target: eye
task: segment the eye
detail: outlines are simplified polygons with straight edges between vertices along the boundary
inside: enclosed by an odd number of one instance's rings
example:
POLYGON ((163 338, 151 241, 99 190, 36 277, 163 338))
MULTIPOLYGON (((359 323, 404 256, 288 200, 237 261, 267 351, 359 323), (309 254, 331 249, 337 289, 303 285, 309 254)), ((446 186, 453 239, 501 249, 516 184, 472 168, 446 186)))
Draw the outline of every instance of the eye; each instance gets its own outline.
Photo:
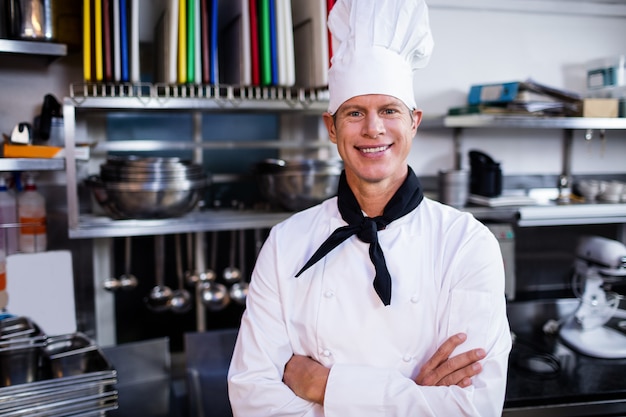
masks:
POLYGON ((347 116, 350 117, 358 117, 362 114, 359 111, 355 110, 347 113, 347 116))
POLYGON ((383 114, 386 115, 394 115, 398 113, 398 110, 394 108, 387 108, 383 109, 383 114))

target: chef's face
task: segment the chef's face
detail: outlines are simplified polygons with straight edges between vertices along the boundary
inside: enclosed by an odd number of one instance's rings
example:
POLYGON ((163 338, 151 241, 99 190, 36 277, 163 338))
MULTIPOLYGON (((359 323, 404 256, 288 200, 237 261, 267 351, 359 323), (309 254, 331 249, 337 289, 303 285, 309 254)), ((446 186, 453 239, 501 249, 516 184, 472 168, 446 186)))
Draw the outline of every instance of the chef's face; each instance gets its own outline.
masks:
POLYGON ((353 185, 355 181, 371 183, 404 181, 407 173, 407 158, 422 115, 421 110, 411 110, 400 100, 392 96, 372 94, 353 97, 342 104, 332 117, 329 113, 324 114, 324 120, 332 142, 337 145, 339 154, 344 162, 348 182, 353 185))

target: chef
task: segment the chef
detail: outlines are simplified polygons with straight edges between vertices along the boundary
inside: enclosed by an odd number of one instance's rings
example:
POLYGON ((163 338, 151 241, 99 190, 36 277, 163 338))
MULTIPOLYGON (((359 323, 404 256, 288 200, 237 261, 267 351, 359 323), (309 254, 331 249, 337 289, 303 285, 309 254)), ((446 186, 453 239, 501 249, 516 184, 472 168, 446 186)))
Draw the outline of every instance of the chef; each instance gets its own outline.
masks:
POLYGON ((272 229, 261 251, 251 279, 247 302, 228 375, 229 395, 235 417, 301 416, 332 417, 452 416, 501 416, 505 392, 507 364, 511 343, 504 296, 504 267, 498 244, 489 230, 472 216, 424 197, 420 182, 406 161, 423 112, 416 107, 413 90, 414 70, 427 64, 433 44, 424 0, 338 0, 328 17, 335 50, 329 74, 329 109, 323 116, 329 135, 344 163, 337 196, 292 216, 272 229))

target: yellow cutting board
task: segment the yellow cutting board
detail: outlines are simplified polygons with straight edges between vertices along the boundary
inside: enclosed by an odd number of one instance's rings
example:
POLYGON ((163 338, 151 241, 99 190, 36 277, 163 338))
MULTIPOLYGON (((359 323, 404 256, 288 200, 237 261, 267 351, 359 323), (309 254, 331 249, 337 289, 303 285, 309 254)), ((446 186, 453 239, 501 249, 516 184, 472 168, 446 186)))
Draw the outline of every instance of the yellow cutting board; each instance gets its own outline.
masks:
POLYGON ((45 334, 50 336, 73 333, 77 331, 74 292, 72 260, 71 251, 48 251, 37 253, 21 253, 8 256, 6 269, 7 275, 7 290, 9 298, 7 308, 8 313, 18 316, 27 316, 37 324, 45 334))

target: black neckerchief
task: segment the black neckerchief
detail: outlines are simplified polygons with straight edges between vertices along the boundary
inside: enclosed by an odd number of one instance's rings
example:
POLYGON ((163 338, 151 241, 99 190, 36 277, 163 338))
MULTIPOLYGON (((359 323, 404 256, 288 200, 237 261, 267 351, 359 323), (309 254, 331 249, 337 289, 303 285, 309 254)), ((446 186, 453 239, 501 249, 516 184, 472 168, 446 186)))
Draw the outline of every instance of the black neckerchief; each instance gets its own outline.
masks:
POLYGON ((391 300, 391 278, 387 268, 382 250, 378 242, 377 232, 384 229, 393 221, 407 214, 416 208, 423 199, 423 193, 420 182, 412 169, 408 166, 408 174, 404 182, 392 197, 385 207, 382 215, 372 218, 364 216, 356 199, 346 180, 345 171, 342 172, 338 186, 337 202, 342 218, 349 224, 335 230, 317 250, 309 260, 296 275, 297 278, 307 269, 312 266, 340 244, 355 234, 362 241, 370 244, 369 253, 376 272, 373 285, 384 305, 389 305, 391 300))

